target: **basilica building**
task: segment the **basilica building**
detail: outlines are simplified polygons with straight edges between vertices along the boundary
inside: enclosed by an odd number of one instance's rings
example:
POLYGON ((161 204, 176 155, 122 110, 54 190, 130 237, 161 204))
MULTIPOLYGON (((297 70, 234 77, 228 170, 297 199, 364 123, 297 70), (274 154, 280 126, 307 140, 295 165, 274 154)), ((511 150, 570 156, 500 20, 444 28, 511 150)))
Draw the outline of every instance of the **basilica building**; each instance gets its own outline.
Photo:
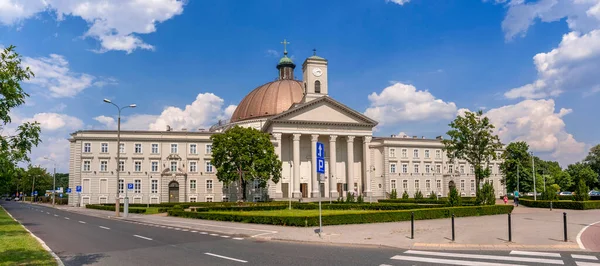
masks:
MULTIPOLYGON (((255 128, 269 134, 277 154, 282 162, 282 178, 278 184, 270 182, 267 187, 248 186, 248 199, 257 201, 289 199, 311 201, 319 198, 336 200, 349 192, 364 196, 366 201, 387 198, 394 188, 400 196, 405 190, 411 197, 419 190, 426 196, 432 193, 446 197, 450 187, 456 187, 463 196, 475 196, 475 179, 473 167, 464 161, 449 161, 443 150, 442 137, 430 138, 414 136, 373 137, 373 130, 377 122, 329 96, 328 61, 315 54, 305 59, 302 65, 302 81, 294 76, 296 65, 285 53, 277 65, 278 78, 249 92, 239 104, 229 121, 221 121, 207 130, 166 129, 162 131, 121 131, 121 145, 117 148, 117 132, 104 130, 83 130, 72 133, 70 141, 70 186, 73 192, 69 196, 69 205, 79 205, 115 202, 115 197, 129 197, 131 203, 192 202, 201 201, 235 201, 235 187, 223 185, 216 177, 216 169, 210 163, 212 146, 210 138, 211 134, 219 134, 236 125, 255 128), (324 143, 325 150, 325 173, 322 180, 316 172, 316 142, 324 143), (81 186, 81 193, 75 193, 76 186, 81 186), (128 189, 127 184, 133 184, 133 189, 128 189), (117 169, 121 177, 117 182, 117 169), (117 163, 117 151, 121 159, 117 163)), ((489 166, 492 174, 489 180, 499 197, 505 193, 499 166, 502 161, 492 161, 489 166)))

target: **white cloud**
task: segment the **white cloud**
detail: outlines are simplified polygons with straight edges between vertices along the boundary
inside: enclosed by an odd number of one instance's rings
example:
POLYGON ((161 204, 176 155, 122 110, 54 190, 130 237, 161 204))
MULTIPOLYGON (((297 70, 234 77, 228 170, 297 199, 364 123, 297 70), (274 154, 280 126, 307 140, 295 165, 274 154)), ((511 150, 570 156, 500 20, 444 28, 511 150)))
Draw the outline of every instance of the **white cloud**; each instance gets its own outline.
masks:
POLYGON ((521 0, 513 0, 508 5, 508 12, 502 24, 508 41, 518 35, 523 36, 538 18, 544 22, 552 22, 565 18, 571 32, 564 35, 558 47, 546 53, 539 53, 533 57, 537 72, 537 78, 534 82, 510 90, 503 95, 510 99, 521 98, 532 99, 559 96, 563 91, 582 90, 584 95, 597 92, 600 85, 600 78, 597 74, 597 70, 600 66, 600 0, 541 0, 534 3, 526 3, 521 0))
POLYGON ((220 119, 228 119, 236 107, 231 105, 223 109, 224 100, 212 93, 200 93, 194 102, 187 106, 183 110, 177 107, 172 106, 165 108, 155 122, 150 124, 150 129, 155 130, 165 130, 167 125, 176 130, 184 128, 191 130, 208 127, 215 123, 220 119))
MULTIPOLYGON (((72 72, 69 68, 69 63, 62 55, 52 54, 48 57, 40 57, 38 58, 24 57, 22 62, 24 66, 30 67, 35 76, 24 82, 36 85, 49 90, 50 92, 50 96, 58 98, 63 97, 73 97, 85 89, 91 86, 106 85, 106 81, 100 80, 93 76, 85 73, 78 73, 72 72)), ((113 79, 110 79, 110 82, 117 82, 113 79)))
POLYGON ((65 114, 51 113, 39 113, 30 118, 24 119, 23 122, 32 122, 36 121, 40 123, 41 131, 49 130, 47 131, 52 131, 60 129, 69 129, 73 130, 83 128, 83 123, 80 119, 65 114))
POLYGON ((404 121, 419 121, 428 120, 433 121, 441 119, 451 119, 456 113, 457 108, 454 102, 445 102, 440 99, 436 99, 430 92, 417 90, 414 86, 400 83, 396 83, 382 90, 380 94, 374 92, 368 96, 371 106, 365 110, 366 115, 378 121, 380 126, 394 124, 404 121))
POLYGON ((275 50, 271 49, 268 49, 266 52, 267 55, 270 56, 275 57, 279 57, 279 52, 275 50))
POLYGON ((170 19, 182 13, 185 2, 178 0, 154 0, 150 1, 134 0, 106 0, 102 1, 90 0, 30 0, 26 1, 14 0, 0 0, 0 22, 7 25, 13 25, 31 17, 38 13, 49 11, 55 13, 58 21, 62 21, 67 17, 78 17, 88 22, 89 28, 82 37, 89 37, 99 40, 101 48, 97 52, 103 52, 113 50, 123 51, 130 53, 137 49, 154 50, 153 46, 145 42, 136 35, 156 32, 156 24, 170 19))
POLYGON ((387 0, 385 1, 389 3, 390 2, 400 5, 403 5, 410 2, 410 0, 387 0))
POLYGON ((69 140, 63 137, 53 136, 47 136, 45 135, 41 137, 42 142, 36 147, 32 150, 31 157, 31 163, 35 165, 39 165, 46 168, 51 171, 54 166, 53 162, 44 158, 48 157, 56 162, 57 172, 68 172, 69 166, 69 147, 70 145, 69 140))
MULTIPOLYGON (((506 144, 515 141, 524 141, 528 143, 533 151, 548 154, 553 158, 562 163, 571 163, 580 159, 585 155, 585 144, 574 139, 573 135, 567 132, 563 118, 566 115, 572 112, 572 110, 563 108, 555 113, 555 103, 553 99, 545 100, 525 100, 516 104, 504 106, 492 109, 484 113, 496 128, 495 130, 502 142, 506 144)), ((458 113, 463 114, 466 109, 460 109, 458 113)))

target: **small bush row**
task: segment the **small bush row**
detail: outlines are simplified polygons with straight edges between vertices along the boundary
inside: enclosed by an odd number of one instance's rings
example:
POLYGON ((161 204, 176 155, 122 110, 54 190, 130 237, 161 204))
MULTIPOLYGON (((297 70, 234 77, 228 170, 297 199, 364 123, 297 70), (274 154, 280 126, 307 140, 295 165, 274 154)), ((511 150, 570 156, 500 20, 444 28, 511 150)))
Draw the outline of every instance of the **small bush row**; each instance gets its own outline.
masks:
MULTIPOLYGON (((411 219, 411 213, 414 213, 415 220, 448 218, 453 214, 457 217, 503 214, 510 213, 513 209, 513 205, 493 205, 487 206, 453 207, 390 211, 370 212, 355 214, 332 214, 322 216, 323 224, 328 225, 356 224, 406 221, 411 219)), ((305 227, 307 226, 319 226, 319 219, 318 215, 306 216, 277 216, 237 214, 224 214, 209 212, 189 212, 185 211, 169 210, 168 213, 171 216, 222 221, 228 221, 250 223, 305 227)))
MULTIPOLYGON (((107 206, 101 205, 89 204, 84 206, 89 209, 105 210, 110 211, 115 211, 115 206, 107 206)), ((129 213, 144 213, 146 212, 146 208, 133 207, 129 207, 128 210, 129 213)), ((121 207, 120 207, 120 211, 123 212, 125 208, 121 207)))
MULTIPOLYGON (((403 203, 378 203, 370 204, 366 203, 342 204, 331 204, 325 203, 321 205, 323 210, 403 210, 410 209, 433 208, 437 208, 442 207, 438 204, 425 204, 403 203)), ((222 206, 200 207, 194 209, 198 212, 219 211, 259 211, 280 210, 287 209, 289 205, 273 205, 271 206, 222 206)), ((292 204, 293 209, 298 210, 317 210, 320 206, 315 203, 304 203, 302 204, 292 204)))
POLYGON ((523 205, 528 207, 541 208, 550 208, 550 202, 552 202, 552 207, 558 209, 568 209, 581 210, 596 209, 600 209, 600 201, 553 201, 537 200, 537 201, 526 199, 520 199, 519 202, 523 205))
MULTIPOLYGON (((378 202, 383 203, 410 203, 431 204, 446 204, 448 200, 448 198, 433 199, 425 198, 421 199, 409 198, 407 199, 384 199, 378 200, 378 202)), ((472 197, 463 197, 461 198, 463 206, 464 205, 474 205, 476 202, 476 198, 472 197)))

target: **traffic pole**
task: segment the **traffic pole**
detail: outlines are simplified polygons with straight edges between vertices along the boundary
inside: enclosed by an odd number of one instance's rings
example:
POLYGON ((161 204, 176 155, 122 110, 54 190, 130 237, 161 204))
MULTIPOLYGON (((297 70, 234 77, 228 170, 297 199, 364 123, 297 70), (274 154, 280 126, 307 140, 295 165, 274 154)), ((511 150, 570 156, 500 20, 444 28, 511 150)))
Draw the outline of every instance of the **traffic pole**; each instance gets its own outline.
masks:
POLYGON ((566 212, 563 212, 563 219, 564 235, 564 242, 567 242, 568 241, 567 234, 567 216, 566 212))
POLYGON ((508 213, 508 234, 509 242, 512 242, 512 234, 511 217, 511 213, 508 213))
POLYGON ((411 212, 411 239, 414 239, 414 212, 411 212))
POLYGON ((452 228, 452 240, 454 243, 455 239, 455 225, 454 227, 455 223, 454 222, 455 214, 452 214, 451 220, 452 228))

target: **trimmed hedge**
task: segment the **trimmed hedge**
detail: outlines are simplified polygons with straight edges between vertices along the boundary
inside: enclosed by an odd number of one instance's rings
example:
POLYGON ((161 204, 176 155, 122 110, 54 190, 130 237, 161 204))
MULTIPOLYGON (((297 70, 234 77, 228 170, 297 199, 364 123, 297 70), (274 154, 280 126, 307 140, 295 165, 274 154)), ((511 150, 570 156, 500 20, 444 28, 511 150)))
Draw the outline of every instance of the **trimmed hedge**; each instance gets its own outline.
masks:
MULTIPOLYGON (((334 214, 321 216, 324 225, 330 225, 373 223, 407 221, 411 219, 411 212, 414 212, 414 216, 416 220, 448 218, 453 214, 457 217, 479 216, 484 215, 506 214, 512 212, 514 206, 510 205, 495 205, 493 206, 455 207, 391 211, 367 212, 363 214, 334 214)), ((249 223, 291 226, 319 226, 319 215, 301 217, 279 216, 224 214, 208 212, 193 212, 169 210, 168 213, 171 216, 200 219, 249 223)))
MULTIPOLYGON (((89 204, 84 206, 89 209, 105 210, 110 211, 115 211, 115 206, 111 206, 95 205, 89 204)), ((146 212, 146 208, 144 208, 130 207, 128 210, 129 213, 144 213, 146 212)), ((124 210, 123 206, 122 208, 121 206, 120 211, 123 212, 124 210)))
MULTIPOLYGON (((412 209, 435 208, 442 207, 438 204, 425 204, 403 203, 376 203, 372 204, 366 203, 361 204, 357 203, 351 204, 327 204, 322 204, 322 210, 403 210, 412 209)), ((258 211, 281 210, 287 209, 288 205, 264 205, 260 206, 221 206, 201 207, 194 209, 198 212, 219 211, 258 211)), ((318 209, 319 205, 315 203, 297 203, 292 205, 293 209, 300 210, 314 210, 318 209)))
MULTIPOLYGON (((439 204, 444 205, 448 203, 447 198, 440 198, 439 200, 435 199, 423 198, 425 199, 418 199, 410 198, 408 199, 384 199, 378 200, 378 202, 383 203, 411 203, 432 204, 439 204)), ((475 205, 476 201, 476 198, 472 197, 462 197, 462 204, 465 205, 475 205)))
MULTIPOLYGON (((288 205, 287 201, 283 202, 271 202, 265 203, 243 202, 239 203, 235 202, 187 202, 171 203, 149 204, 150 207, 169 208, 179 205, 186 209, 192 206, 198 207, 202 207, 221 206, 219 207, 228 206, 267 206, 278 205, 276 206, 283 205, 288 205)), ((131 204, 130 202, 129 206, 132 207, 144 207, 144 208, 148 206, 148 204, 131 204)), ((100 204, 106 206, 114 206, 115 204, 108 203, 106 204, 100 204)), ((299 204, 296 202, 292 202, 292 204, 299 204)), ((123 206, 123 203, 120 204, 123 206)))
POLYGON ((528 207, 539 208, 550 208, 550 202, 552 202, 552 207, 558 209, 568 209, 581 210, 596 209, 600 209, 600 201, 546 201, 540 200, 536 201, 527 199, 520 199, 519 202, 521 204, 528 207))

